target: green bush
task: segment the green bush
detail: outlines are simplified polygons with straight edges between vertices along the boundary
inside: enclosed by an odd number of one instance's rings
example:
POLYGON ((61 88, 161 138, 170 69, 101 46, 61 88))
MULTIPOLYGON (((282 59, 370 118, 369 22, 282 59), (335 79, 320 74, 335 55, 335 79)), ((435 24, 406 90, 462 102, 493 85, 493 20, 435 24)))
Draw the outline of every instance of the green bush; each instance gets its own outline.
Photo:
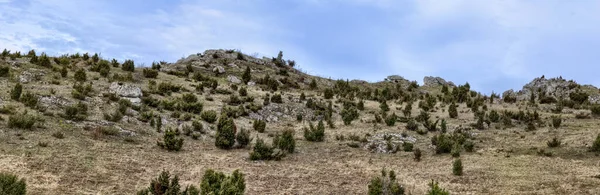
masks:
POLYGON ((432 180, 430 184, 429 183, 430 189, 427 193, 427 195, 449 195, 449 192, 444 189, 440 187, 439 186, 438 182, 432 180))
POLYGON ((403 151, 408 152, 413 151, 414 144, 409 142, 405 142, 407 141, 403 142, 402 147, 403 147, 403 151))
POLYGON ((156 195, 198 195, 200 192, 195 186, 191 185, 187 186, 183 191, 181 191, 178 176, 171 177, 169 172, 163 170, 157 179, 152 179, 149 187, 145 189, 138 191, 136 195, 149 195, 147 194, 156 195))
POLYGON ((118 122, 122 120, 123 116, 123 114, 117 110, 117 112, 116 110, 113 114, 105 113, 104 112, 104 116, 103 114, 105 120, 113 122, 118 122))
POLYGON ((459 158, 460 159, 456 159, 453 163, 453 167, 452 171, 454 175, 459 176, 463 175, 463 167, 461 159, 459 158))
POLYGON ((85 97, 88 97, 93 90, 92 86, 91 84, 83 85, 79 83, 75 83, 77 84, 74 84, 73 89, 71 93, 72 97, 79 100, 85 100, 85 97))
POLYGON ((418 162, 421 160, 422 153, 420 149, 418 148, 417 148, 413 150, 414 160, 418 162))
POLYGON ((21 96, 23 87, 22 86, 20 83, 17 83, 13 88, 11 91, 11 99, 18 101, 19 101, 19 100, 21 96))
POLYGON ((8 121, 8 127, 11 128, 29 129, 33 129, 34 126, 37 120, 37 117, 26 114, 20 114, 18 115, 10 115, 8 121))
POLYGON ((245 87, 241 87, 238 92, 240 96, 244 97, 248 95, 247 93, 247 89, 245 87))
POLYGON ((236 140, 240 148, 244 148, 250 143, 252 139, 250 137, 250 132, 248 130, 242 129, 238 132, 236 136, 236 140))
POLYGON ((491 110, 488 116, 488 117, 490 121, 491 122, 495 122, 493 123, 499 122, 500 118, 500 116, 496 110, 491 110))
POLYGON ((208 111, 203 111, 200 115, 201 118, 205 121, 209 123, 214 123, 216 121, 217 117, 217 112, 213 110, 206 110, 208 111))
POLYGON ((313 78, 310 83, 309 86, 310 89, 313 90, 317 89, 318 85, 317 87, 317 83, 315 79, 313 78))
POLYGON ((418 123, 413 119, 411 119, 407 122, 406 127, 407 129, 413 131, 417 131, 419 127, 418 123))
POLYGON ((81 102, 77 103, 79 104, 76 104, 68 106, 65 107, 64 112, 63 118, 68 119, 66 120, 81 121, 86 120, 88 112, 88 107, 85 103, 81 102))
POLYGON ((135 68, 134 61, 132 60, 125 60, 125 61, 122 65, 122 70, 125 71, 134 72, 135 68))
POLYGON ((143 68, 143 74, 145 78, 157 78, 158 74, 159 74, 158 71, 159 70, 145 68, 144 70, 143 68))
POLYGON ((66 78, 68 75, 68 68, 66 66, 62 66, 60 73, 62 78, 66 78))
POLYGON ((591 108, 590 109, 593 116, 600 116, 600 105, 598 104, 591 106, 591 108))
POLYGON ((432 139, 432 145, 436 146, 436 148, 435 150, 437 154, 447 153, 451 152, 454 142, 450 137, 445 134, 438 134, 440 135, 435 135, 432 139))
POLYGON ((596 152, 600 152, 600 134, 598 134, 595 140, 592 145, 591 150, 591 151, 596 152))
POLYGON ((397 121, 397 117, 398 118, 396 114, 394 113, 393 113, 385 118, 385 122, 387 126, 394 126, 397 121))
POLYGON ((559 116, 552 116, 552 125, 554 128, 558 128, 560 127, 562 122, 562 118, 559 116))
POLYGON ((290 129, 285 129, 280 136, 280 134, 277 134, 273 140, 274 147, 278 148, 289 153, 294 153, 295 149, 295 147, 294 130, 290 129))
POLYGON ((304 127, 304 136, 307 141, 320 142, 322 142, 324 139, 324 130, 325 128, 322 120, 320 120, 316 129, 312 123, 309 123, 309 128, 304 127))
POLYGON ((283 103, 283 101, 281 95, 282 94, 274 94, 273 96, 272 94, 270 101, 274 103, 283 103))
POLYGON ((6 66, 0 66, 0 77, 7 77, 11 74, 9 74, 10 72, 10 67, 6 66))
POLYGON ((232 118, 231 118, 224 114, 222 114, 217 123, 217 129, 215 139, 215 146, 216 146, 221 149, 231 149, 235 143, 235 137, 237 129, 237 128, 232 118))
POLYGON ((325 99, 329 99, 333 98, 334 94, 333 90, 331 89, 325 89, 324 93, 324 97, 325 99))
POLYGON ((272 160, 273 148, 265 143, 261 138, 257 138, 256 142, 253 148, 253 150, 250 154, 250 160, 272 160))
POLYGON ((251 75, 251 71, 249 66, 246 66, 246 68, 242 76, 242 82, 243 80, 244 84, 248 84, 246 83, 250 82, 251 78, 252 78, 251 75))
POLYGON ((587 101, 589 96, 588 94, 584 92, 577 91, 569 94, 569 98, 577 104, 582 104, 587 101))
POLYGON ((457 105, 453 103, 449 106, 448 113, 449 111, 449 117, 452 118, 457 118, 458 116, 457 105))
POLYGON ((265 131, 266 126, 266 122, 262 120, 254 120, 253 125, 254 130, 255 130, 260 133, 264 133, 265 131))
POLYGON ((557 147, 559 147, 561 145, 561 141, 556 137, 553 138, 553 139, 547 142, 547 146, 552 148, 557 147))
POLYGON ((359 115, 357 108, 353 106, 345 106, 345 108, 341 111, 340 115, 341 115, 345 125, 350 125, 352 121, 358 119, 359 115))
POLYGON ((0 194, 7 195, 26 195, 26 182, 24 179, 20 179, 15 175, 8 173, 0 173, 0 194))
POLYGON ((162 142, 157 142, 157 145, 164 149, 171 151, 180 151, 183 145, 184 140, 183 139, 178 137, 178 133, 176 130, 168 129, 167 129, 164 134, 162 142))
POLYGON ((37 106, 39 97, 36 95, 30 92, 27 92, 20 97, 20 102, 21 102, 26 106, 32 108, 36 108, 37 106))
POLYGON ((405 193, 405 189, 397 182, 395 172, 391 170, 388 174, 384 168, 381 172, 381 176, 379 176, 372 178, 368 186, 368 194, 371 195, 402 195, 405 193))
POLYGON ((244 194, 245 188, 245 181, 244 174, 237 170, 233 171, 232 176, 227 176, 221 172, 217 172, 211 169, 207 169, 204 174, 200 186, 202 195, 240 195, 244 194))
POLYGON ((79 69, 75 72, 74 77, 74 79, 79 82, 83 82, 87 81, 87 75, 85 70, 83 69, 79 69))
POLYGON ((380 108, 382 112, 388 112, 390 110, 388 105, 387 105, 386 101, 382 101, 380 104, 380 108))

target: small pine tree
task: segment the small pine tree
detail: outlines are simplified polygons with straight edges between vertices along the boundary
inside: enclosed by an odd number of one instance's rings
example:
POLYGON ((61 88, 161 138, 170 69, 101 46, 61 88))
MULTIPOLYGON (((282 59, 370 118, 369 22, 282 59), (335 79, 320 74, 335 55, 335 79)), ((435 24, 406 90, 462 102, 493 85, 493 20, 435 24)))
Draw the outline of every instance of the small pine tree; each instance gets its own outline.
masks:
POLYGON ((290 129, 287 129, 283 131, 281 135, 277 134, 273 140, 274 146, 280 149, 289 153, 294 153, 295 149, 294 130, 290 129))
POLYGON ((454 175, 458 176, 462 176, 463 174, 463 167, 461 159, 459 158, 460 159, 456 159, 453 163, 453 168, 452 170, 454 175))
POLYGON ((157 117, 156 120, 156 126, 157 132, 161 132, 162 124, 163 126, 162 119, 161 117, 157 117))
POLYGON ((246 66, 246 68, 242 76, 242 81, 245 83, 243 84, 247 84, 252 79, 251 75, 251 71, 249 66, 246 66))
POLYGON ((164 142, 158 142, 157 144, 161 147, 170 151, 180 151, 183 145, 183 138, 179 138, 176 131, 171 129, 167 129, 164 134, 163 141, 164 142))
POLYGON ((333 98, 334 95, 333 90, 329 89, 325 89, 324 93, 324 97, 325 99, 329 99, 333 98))
POLYGON ((45 67, 49 67, 51 66, 51 62, 49 57, 44 53, 43 52, 40 56, 39 61, 38 59, 38 64, 41 66, 45 67))
POLYGON ((449 195, 449 192, 444 189, 440 187, 439 186, 438 182, 432 180, 430 184, 429 183, 430 189, 427 193, 427 195, 449 195))
POLYGON ((265 131, 266 126, 266 122, 262 120, 254 120, 253 125, 254 130, 255 130, 260 133, 264 133, 265 131))
POLYGON ((250 160, 272 160, 273 148, 265 143, 263 139, 259 138, 257 138, 252 152, 250 152, 250 160))
POLYGON ((245 188, 245 183, 244 174, 237 170, 233 171, 232 176, 227 176, 221 172, 218 172, 211 169, 207 169, 204 174, 200 186, 202 195, 207 195, 211 194, 216 195, 226 195, 224 194, 233 195, 239 195, 244 194, 245 188))
POLYGON ((135 68, 135 65, 133 60, 126 60, 122 65, 122 70, 125 71, 134 72, 135 68))
POLYGON ((222 114, 217 123, 217 130, 215 138, 215 146, 216 146, 221 149, 228 149, 232 148, 235 143, 235 137, 237 129, 237 128, 232 118, 228 117, 226 114, 222 114))
POLYGON ((418 148, 417 148, 413 150, 414 158, 415 161, 419 162, 421 159, 422 153, 420 149, 418 148))
POLYGON ((324 128, 325 130, 324 124, 322 120, 320 120, 316 129, 312 124, 313 123, 309 123, 309 128, 304 127, 304 136, 307 141, 320 142, 322 142, 324 139, 324 128))
POLYGON ((21 84, 19 83, 17 83, 11 91, 11 99, 18 101, 19 101, 20 98, 22 93, 22 88, 23 88, 21 84))
POLYGON ((405 193, 405 189, 397 182, 395 172, 390 170, 389 174, 384 168, 381 172, 381 176, 375 177, 371 180, 368 186, 368 194, 371 195, 402 195, 405 193))
POLYGON ((61 69, 61 70, 60 74, 61 72, 61 77, 66 78, 68 75, 68 70, 66 66, 63 66, 61 69))
POLYGON ((313 78, 311 81, 310 85, 309 83, 309 88, 312 90, 316 90, 318 86, 317 85, 316 79, 313 78))
POLYGON ((595 140, 592 145, 591 150, 591 151, 596 152, 600 152, 600 134, 598 134, 595 140))
POLYGON ((448 111, 449 113, 449 117, 452 118, 457 118, 458 116, 457 105, 453 102, 449 107, 448 111))
POLYGON ((78 69, 75 73, 74 77, 76 81, 83 82, 87 81, 87 77, 86 72, 84 69, 78 69))
POLYGON ((198 195, 199 191, 194 185, 190 185, 183 190, 185 191, 181 191, 178 176, 174 176, 172 179, 169 172, 163 170, 157 179, 152 179, 149 187, 145 189, 138 191, 136 195, 149 195, 147 194, 156 195, 198 195))
POLYGON ((248 130, 242 129, 238 132, 236 136, 236 140, 240 148, 244 148, 253 140, 250 137, 250 132, 248 130))

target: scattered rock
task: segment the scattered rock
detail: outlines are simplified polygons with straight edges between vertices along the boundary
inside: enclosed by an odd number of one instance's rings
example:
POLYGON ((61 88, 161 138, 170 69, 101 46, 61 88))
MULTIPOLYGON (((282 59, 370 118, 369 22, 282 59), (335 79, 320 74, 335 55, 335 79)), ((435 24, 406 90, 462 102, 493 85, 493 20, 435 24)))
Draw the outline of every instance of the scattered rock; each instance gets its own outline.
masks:
POLYGON ((229 82, 238 84, 242 82, 240 79, 235 76, 231 75, 229 75, 228 74, 227 79, 229 82))
POLYGON ((256 83, 252 81, 250 81, 246 84, 249 86, 253 86, 257 84, 256 83))
POLYGON ((39 102, 42 107, 48 108, 52 108, 59 109, 72 104, 72 103, 69 99, 61 97, 51 96, 42 96, 41 98, 40 96, 39 102))

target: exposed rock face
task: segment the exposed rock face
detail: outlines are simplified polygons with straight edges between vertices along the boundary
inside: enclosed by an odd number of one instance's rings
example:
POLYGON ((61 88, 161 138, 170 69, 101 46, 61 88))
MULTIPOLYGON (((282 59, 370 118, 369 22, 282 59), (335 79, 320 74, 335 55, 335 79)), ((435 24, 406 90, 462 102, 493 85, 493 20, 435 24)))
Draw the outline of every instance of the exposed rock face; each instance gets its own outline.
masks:
POLYGON ((384 81, 396 83, 407 82, 409 81, 405 79, 401 76, 397 75, 392 75, 388 76, 388 77, 384 79, 384 81))
POLYGON ((73 103, 68 99, 62 97, 50 96, 42 96, 44 97, 40 97, 39 100, 40 105, 46 108, 59 109, 71 104, 73 103))
POLYGON ((142 92, 141 88, 131 84, 114 82, 110 84, 109 90, 110 92, 120 96, 121 97, 127 99, 134 104, 138 104, 141 103, 142 92))
POLYGON ((502 93, 502 98, 509 97, 516 97, 516 94, 513 89, 509 89, 511 90, 508 90, 502 93))
POLYGON ((440 77, 425 76, 423 80, 424 86, 432 87, 441 86, 447 85, 447 86, 451 87, 455 87, 455 84, 452 82, 448 82, 442 78, 440 77))
POLYGON ((18 78, 20 83, 28 83, 34 81, 38 81, 44 74, 44 72, 34 69, 32 69, 28 71, 24 71, 20 74, 18 78))
MULTIPOLYGON (((528 100, 533 92, 537 99, 540 92, 547 96, 556 98, 557 100, 562 98, 567 100, 571 98, 569 98, 569 94, 583 88, 590 89, 593 91, 599 91, 596 87, 589 85, 585 85, 581 86, 572 80, 568 81, 562 78, 555 78, 547 79, 544 77, 539 77, 541 78, 536 78, 528 84, 524 85, 522 89, 515 94, 514 91, 510 90, 503 93, 503 98, 505 93, 513 93, 513 97, 516 97, 518 101, 528 100)), ((591 96, 587 99, 592 103, 598 103, 600 100, 600 94, 588 94, 591 96)))
POLYGON ((240 79, 235 76, 231 75, 229 75, 228 74, 227 79, 229 82, 238 84, 242 82, 240 79))
POLYGON ((411 136, 404 137, 400 134, 396 133, 385 133, 381 134, 377 134, 368 139, 368 143, 363 147, 368 150, 375 153, 392 153, 397 152, 397 146, 401 146, 404 142, 414 143, 417 141, 415 137, 411 137, 411 136), (392 146, 393 147, 388 147, 388 143, 387 139, 389 139, 392 146))

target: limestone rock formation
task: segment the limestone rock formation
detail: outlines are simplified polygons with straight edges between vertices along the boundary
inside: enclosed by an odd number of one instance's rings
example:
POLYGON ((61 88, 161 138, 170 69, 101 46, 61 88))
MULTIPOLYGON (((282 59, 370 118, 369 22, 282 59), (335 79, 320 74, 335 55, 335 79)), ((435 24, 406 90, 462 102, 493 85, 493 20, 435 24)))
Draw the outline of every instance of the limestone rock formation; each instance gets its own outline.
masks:
POLYGON ((423 80, 424 86, 431 87, 441 86, 446 85, 450 87, 455 87, 455 85, 454 83, 450 81, 446 81, 446 80, 440 77, 426 76, 423 80))

